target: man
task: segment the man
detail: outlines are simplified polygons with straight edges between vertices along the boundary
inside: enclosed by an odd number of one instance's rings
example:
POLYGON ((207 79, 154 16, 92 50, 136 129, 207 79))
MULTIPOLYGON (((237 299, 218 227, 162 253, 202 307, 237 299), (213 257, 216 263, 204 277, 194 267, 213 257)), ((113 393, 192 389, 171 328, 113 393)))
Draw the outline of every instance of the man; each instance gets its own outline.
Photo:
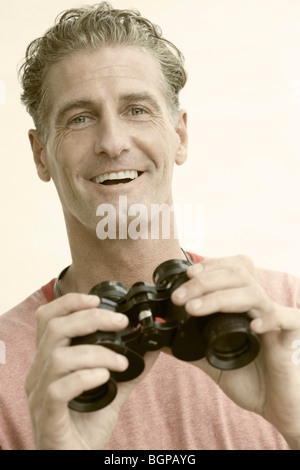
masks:
MULTIPOLYGON (((246 256, 208 260, 191 253, 193 264, 187 271, 189 280, 171 294, 174 305, 181 306, 192 316, 199 317, 217 312, 235 313, 247 311, 252 319, 251 328, 260 337, 261 349, 257 358, 245 367, 222 372, 202 359, 189 363, 176 359, 168 348, 146 352, 144 372, 134 379, 119 383, 116 398, 102 409, 87 413, 70 409, 69 402, 84 392, 106 384, 111 371, 123 373, 129 365, 127 357, 111 349, 93 344, 70 345, 72 338, 91 334, 97 331, 118 332, 129 326, 127 315, 99 308, 99 296, 86 294, 100 281, 117 280, 129 287, 140 281, 152 282, 153 271, 162 262, 172 259, 187 259, 176 238, 172 219, 169 237, 151 237, 151 206, 158 204, 172 205, 172 171, 174 164, 182 165, 187 157, 187 115, 179 106, 178 95, 186 80, 182 56, 176 48, 161 37, 158 28, 134 12, 114 10, 108 3, 66 12, 52 29, 29 47, 22 72, 23 100, 34 120, 36 129, 28 132, 39 177, 44 181, 53 180, 62 203, 73 263, 58 277, 1 318, 1 333, 7 348, 7 364, 1 378, 1 428, 0 443, 2 448, 37 449, 300 449, 299 361, 293 360, 294 346, 300 337, 300 288, 297 279, 281 274, 257 270, 246 256), (111 205, 116 209, 116 233, 120 234, 122 219, 121 198, 126 196, 129 208, 138 203, 148 210, 146 237, 120 236, 100 239, 98 230, 98 206, 111 205)), ((132 221, 129 216, 126 229, 132 221)))

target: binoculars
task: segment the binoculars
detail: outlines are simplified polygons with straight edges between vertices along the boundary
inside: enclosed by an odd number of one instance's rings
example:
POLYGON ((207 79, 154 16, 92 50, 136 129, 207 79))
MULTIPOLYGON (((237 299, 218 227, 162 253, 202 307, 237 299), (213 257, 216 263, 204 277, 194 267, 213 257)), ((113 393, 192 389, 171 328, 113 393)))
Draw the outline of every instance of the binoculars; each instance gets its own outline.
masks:
POLYGON ((205 357, 212 366, 224 370, 231 370, 245 366, 255 358, 259 351, 260 345, 258 337, 250 328, 250 318, 247 313, 236 314, 216 313, 207 316, 195 317, 188 314, 183 306, 177 306, 171 300, 171 293, 189 279, 186 272, 191 263, 180 259, 172 259, 161 264, 154 270, 153 277, 154 285, 144 282, 137 282, 129 289, 123 284, 117 281, 105 281, 94 286, 89 293, 93 295, 98 295, 100 300, 99 307, 128 315, 129 321, 128 327, 118 332, 106 332, 98 331, 92 334, 72 339, 71 345, 86 344, 93 344, 105 346, 128 358, 129 366, 124 372, 111 371, 108 382, 98 387, 83 393, 69 402, 69 408, 81 412, 90 412, 103 408, 113 401, 117 393, 117 382, 129 381, 141 374, 145 366, 143 356, 148 351, 152 351, 167 347, 171 348, 173 356, 184 361, 194 361, 205 357))

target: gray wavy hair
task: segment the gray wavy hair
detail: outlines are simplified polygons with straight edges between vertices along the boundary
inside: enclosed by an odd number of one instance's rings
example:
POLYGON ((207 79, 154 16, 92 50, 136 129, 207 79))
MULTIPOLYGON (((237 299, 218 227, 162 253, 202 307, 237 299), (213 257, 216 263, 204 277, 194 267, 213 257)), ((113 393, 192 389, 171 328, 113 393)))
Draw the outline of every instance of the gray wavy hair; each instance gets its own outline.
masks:
POLYGON ((22 89, 21 100, 32 117, 36 128, 45 139, 47 138, 47 115, 50 105, 50 101, 45 84, 45 79, 50 68, 69 54, 79 50, 92 50, 104 45, 109 46, 126 45, 140 47, 150 52, 159 62, 164 79, 167 97, 172 113, 179 109, 179 93, 186 83, 187 75, 184 66, 184 57, 175 45, 163 37, 160 27, 145 18, 136 10, 115 10, 110 3, 104 2, 95 5, 71 9, 63 12, 56 18, 54 26, 47 30, 43 36, 31 42, 27 48, 24 61, 20 68, 19 73, 22 89))

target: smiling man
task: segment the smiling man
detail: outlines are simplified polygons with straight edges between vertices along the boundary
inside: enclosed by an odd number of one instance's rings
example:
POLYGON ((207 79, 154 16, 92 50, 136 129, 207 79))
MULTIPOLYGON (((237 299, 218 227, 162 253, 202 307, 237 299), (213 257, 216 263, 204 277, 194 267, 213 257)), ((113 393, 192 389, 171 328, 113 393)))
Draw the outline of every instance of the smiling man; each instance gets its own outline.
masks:
MULTIPOLYGON (((174 163, 181 164, 185 160, 187 143, 185 114, 179 111, 176 115, 168 101, 159 64, 149 52, 133 45, 116 45, 112 47, 100 47, 96 50, 75 52, 53 66, 49 71, 46 79, 47 93, 52 99, 46 118, 49 126, 46 144, 42 141, 37 131, 31 131, 30 136, 39 175, 45 181, 53 179, 61 200, 72 248, 74 243, 91 248, 96 242, 99 259, 92 248, 90 255, 96 264, 97 277, 99 264, 103 264, 103 254, 109 255, 111 265, 111 252, 121 254, 121 250, 127 251, 127 243, 122 250, 118 242, 116 250, 111 242, 99 244, 96 236, 96 211, 99 204, 112 204, 118 209, 120 197, 126 195, 128 206, 138 203, 150 208, 151 204, 164 204, 172 205, 171 182, 174 163)), ((75 259, 72 268, 78 271, 73 277, 77 285, 71 287, 84 292, 90 284, 86 270, 91 274, 91 269, 84 258, 83 263, 75 259), (82 284, 86 279, 89 284, 82 284)), ((169 242, 162 244, 156 242, 156 248, 162 252, 176 246, 169 242)), ((144 249, 144 244, 139 248, 135 242, 135 251, 144 249)), ((70 278, 71 270, 65 279, 70 278)))
MULTIPOLYGON (((187 114, 179 107, 179 93, 186 81, 182 55, 177 48, 162 37, 159 29, 136 12, 115 10, 106 2, 97 6, 71 10, 63 14, 52 28, 29 46, 22 71, 23 100, 37 127, 28 132, 39 178, 46 182, 53 180, 62 204, 73 262, 62 273, 0 319, 2 340, 6 343, 7 360, 1 376, 0 446, 4 449, 277 449, 300 448, 300 405, 299 401, 300 365, 292 360, 293 345, 300 336, 299 281, 290 276, 255 269, 251 260, 243 256, 208 260, 196 254, 185 254, 174 235, 174 219, 170 217, 170 237, 151 237, 151 206, 156 205, 172 206, 172 174, 174 166, 183 164, 187 156, 187 114), (154 348, 145 354, 145 369, 138 377, 119 383, 117 396, 108 406, 90 413, 81 413, 69 407, 70 402, 84 392, 107 384, 111 373, 123 373, 130 367, 128 359, 120 350, 94 344, 70 344, 74 338, 98 332, 117 333, 129 326, 128 316, 99 307, 99 296, 87 294, 100 281, 119 280, 128 288, 138 281, 151 282, 155 267, 170 259, 186 260, 192 264, 187 271, 188 279, 171 295, 174 307, 182 307, 194 318, 219 312, 232 313, 248 312, 253 333, 259 336, 262 348, 255 360, 240 369, 221 371, 202 359, 189 363, 176 359, 168 348, 154 348), (149 233, 147 238, 122 237, 99 239, 97 231, 99 205, 115 207, 117 215, 121 198, 126 196, 128 208, 138 205, 147 208, 149 233)), ((144 312, 141 322, 149 315, 144 312)))

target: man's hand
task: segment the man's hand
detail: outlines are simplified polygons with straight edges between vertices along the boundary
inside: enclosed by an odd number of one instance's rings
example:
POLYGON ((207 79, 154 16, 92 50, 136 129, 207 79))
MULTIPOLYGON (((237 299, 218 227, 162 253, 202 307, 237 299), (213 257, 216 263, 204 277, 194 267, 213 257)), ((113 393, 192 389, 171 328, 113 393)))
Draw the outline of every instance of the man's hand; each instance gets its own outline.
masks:
POLYGON ((129 366, 126 358, 107 348, 97 345, 85 345, 69 346, 72 338, 89 334, 99 330, 112 332, 124 329, 129 322, 125 315, 97 308, 100 299, 96 296, 80 294, 68 294, 39 308, 36 313, 36 354, 25 381, 25 387, 28 399, 37 449, 67 450, 76 449, 103 449, 109 440, 117 420, 121 406, 131 390, 152 365, 157 355, 148 353, 145 370, 138 378, 129 382, 118 384, 118 394, 111 404, 101 410, 89 413, 82 413, 71 410, 68 406, 68 402, 83 392, 104 384, 109 378, 109 371, 124 371, 129 366))
POLYGON ((214 379, 228 396, 236 402, 241 407, 258 413, 273 424, 282 434, 293 448, 300 448, 300 366, 299 361, 293 361, 294 345, 300 338, 300 310, 281 306, 270 299, 256 278, 256 270, 251 260, 244 256, 216 259, 206 259, 202 262, 194 265, 187 270, 187 274, 190 279, 172 294, 172 299, 176 305, 184 305, 189 314, 195 316, 207 315, 218 312, 231 313, 238 313, 247 312, 252 319, 251 326, 252 330, 259 335, 261 342, 261 350, 256 359, 249 365, 239 369, 228 371, 221 371, 208 365, 207 361, 203 359, 194 363, 200 367, 214 379))

